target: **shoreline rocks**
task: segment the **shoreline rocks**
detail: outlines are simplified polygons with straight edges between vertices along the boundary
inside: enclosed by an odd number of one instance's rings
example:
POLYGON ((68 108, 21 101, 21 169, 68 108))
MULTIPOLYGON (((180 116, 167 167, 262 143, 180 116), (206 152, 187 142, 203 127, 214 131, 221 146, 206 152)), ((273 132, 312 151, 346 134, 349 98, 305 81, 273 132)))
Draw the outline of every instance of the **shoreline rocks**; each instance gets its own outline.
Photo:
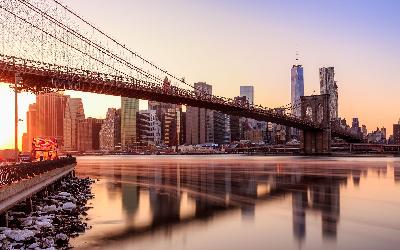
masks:
POLYGON ((75 237, 89 228, 85 221, 87 212, 90 208, 87 204, 88 200, 94 197, 91 191, 91 186, 94 181, 88 178, 83 179, 74 177, 69 177, 64 179, 55 187, 53 191, 48 191, 46 196, 42 193, 32 197, 32 202, 33 212, 27 211, 29 206, 24 202, 19 204, 9 211, 8 216, 9 222, 7 227, 0 227, 0 249, 66 249, 70 248, 69 241, 71 237, 75 237))

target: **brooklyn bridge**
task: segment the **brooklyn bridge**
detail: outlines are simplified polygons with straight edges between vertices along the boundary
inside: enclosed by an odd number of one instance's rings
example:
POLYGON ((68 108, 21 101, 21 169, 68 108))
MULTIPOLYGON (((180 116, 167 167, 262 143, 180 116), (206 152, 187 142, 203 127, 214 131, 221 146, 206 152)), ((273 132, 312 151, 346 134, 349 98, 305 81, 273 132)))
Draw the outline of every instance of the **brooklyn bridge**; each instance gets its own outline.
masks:
POLYGON ((300 101, 276 108, 270 108, 220 96, 208 94, 194 87, 183 78, 170 73, 134 51, 104 32, 59 1, 55 0, 0 0, 0 44, 0 82, 11 85, 17 92, 26 91, 36 93, 69 90, 143 99, 210 109, 232 115, 270 122, 300 129, 302 150, 307 154, 322 154, 331 152, 331 138, 336 137, 355 142, 360 141, 359 137, 331 121, 329 109, 329 95, 302 96, 300 101), (301 107, 301 117, 293 116, 290 111, 297 107, 301 107))

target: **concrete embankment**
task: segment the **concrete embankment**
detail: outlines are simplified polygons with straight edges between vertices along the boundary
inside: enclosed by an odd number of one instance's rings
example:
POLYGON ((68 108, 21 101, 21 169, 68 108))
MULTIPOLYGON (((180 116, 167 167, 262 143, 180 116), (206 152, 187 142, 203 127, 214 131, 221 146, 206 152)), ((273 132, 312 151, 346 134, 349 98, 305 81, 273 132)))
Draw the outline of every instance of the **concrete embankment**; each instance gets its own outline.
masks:
POLYGON ((54 169, 28 179, 23 179, 19 181, 0 188, 0 214, 5 212, 16 204, 32 196, 38 192, 44 189, 74 171, 75 164, 71 164, 54 169))

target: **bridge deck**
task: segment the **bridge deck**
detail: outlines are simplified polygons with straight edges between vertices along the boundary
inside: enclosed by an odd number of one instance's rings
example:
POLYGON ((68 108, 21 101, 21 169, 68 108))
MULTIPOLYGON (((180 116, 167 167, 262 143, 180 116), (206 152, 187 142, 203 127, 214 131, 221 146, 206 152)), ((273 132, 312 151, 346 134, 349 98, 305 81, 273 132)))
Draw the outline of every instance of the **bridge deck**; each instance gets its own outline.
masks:
MULTIPOLYGON (((304 130, 322 130, 321 125, 311 120, 296 117, 279 109, 271 109, 256 105, 238 102, 232 99, 208 94, 193 90, 189 90, 173 86, 166 88, 162 85, 157 83, 136 79, 132 77, 125 77, 112 75, 86 70, 71 68, 64 66, 51 64, 4 55, 0 55, 0 82, 11 84, 15 83, 15 75, 18 74, 22 79, 19 86, 23 90, 28 90, 34 92, 38 92, 60 90, 71 90, 126 97, 157 101, 169 103, 180 104, 219 111, 226 114, 255 119, 259 121, 265 121, 283 125, 304 130)), ((359 139, 347 131, 337 127, 331 127, 332 135, 346 139, 358 141, 359 139)))

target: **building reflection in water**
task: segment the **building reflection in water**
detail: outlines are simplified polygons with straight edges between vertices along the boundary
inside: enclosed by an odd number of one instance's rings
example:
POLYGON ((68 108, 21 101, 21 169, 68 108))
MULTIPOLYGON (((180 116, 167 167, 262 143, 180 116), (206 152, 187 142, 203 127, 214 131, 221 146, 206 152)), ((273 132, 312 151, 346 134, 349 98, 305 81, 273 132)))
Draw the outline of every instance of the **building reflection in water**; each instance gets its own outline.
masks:
MULTIPOLYGON (((111 190, 120 188, 122 193, 122 206, 128 222, 126 232, 114 237, 129 237, 146 232, 162 229, 170 230, 175 225, 183 221, 200 220, 208 220, 227 210, 240 209, 242 219, 254 221, 256 205, 290 195, 292 199, 292 208, 293 238, 300 242, 304 241, 306 237, 306 217, 307 211, 317 211, 321 214, 322 226, 322 234, 325 239, 336 239, 340 212, 340 186, 346 184, 348 178, 352 178, 353 182, 357 185, 362 172, 354 169, 342 170, 337 173, 331 169, 327 170, 319 169, 318 173, 305 169, 300 169, 294 166, 290 168, 269 166, 254 168, 219 166, 188 166, 163 165, 159 166, 133 167, 127 171, 122 171, 122 175, 117 169, 114 175, 114 184, 107 186, 111 190)), ((399 176, 399 168, 394 171, 399 176)))
POLYGON ((397 167, 394 167, 394 179, 396 183, 400 183, 400 168, 399 166, 395 166, 397 167))

